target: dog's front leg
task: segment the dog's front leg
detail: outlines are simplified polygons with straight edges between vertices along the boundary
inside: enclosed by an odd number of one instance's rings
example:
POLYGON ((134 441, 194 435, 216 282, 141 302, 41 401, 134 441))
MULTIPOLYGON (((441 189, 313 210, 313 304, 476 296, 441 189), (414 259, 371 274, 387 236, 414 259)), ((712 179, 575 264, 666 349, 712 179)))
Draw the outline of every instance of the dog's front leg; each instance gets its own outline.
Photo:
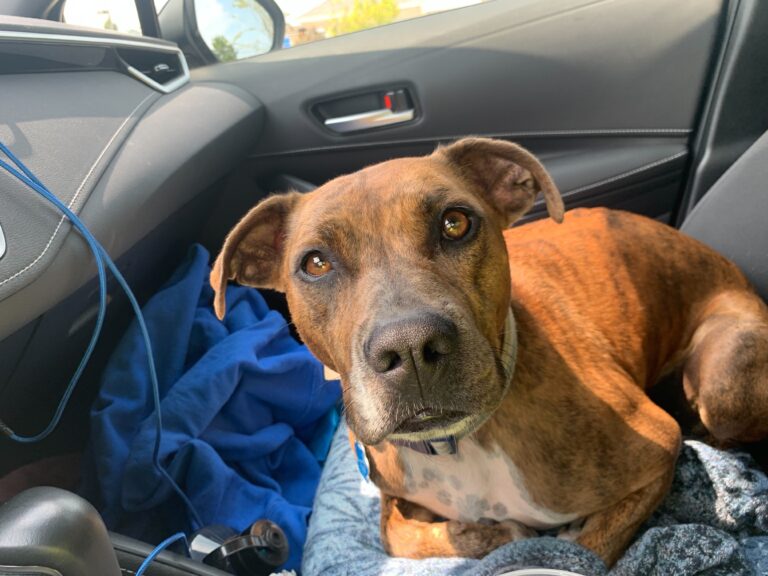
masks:
POLYGON ((534 531, 518 523, 511 521, 491 524, 469 523, 443 519, 422 507, 402 499, 382 494, 382 515, 381 520, 382 538, 385 549, 392 556, 409 558, 444 557, 452 556, 480 558, 484 556, 505 543, 537 536, 534 531))
POLYGON ((591 550, 601 557, 608 567, 612 566, 621 556, 640 526, 652 513, 668 492, 674 473, 674 467, 671 468, 653 481, 623 499, 616 504, 604 510, 588 516, 580 533, 575 539, 577 543, 591 550))

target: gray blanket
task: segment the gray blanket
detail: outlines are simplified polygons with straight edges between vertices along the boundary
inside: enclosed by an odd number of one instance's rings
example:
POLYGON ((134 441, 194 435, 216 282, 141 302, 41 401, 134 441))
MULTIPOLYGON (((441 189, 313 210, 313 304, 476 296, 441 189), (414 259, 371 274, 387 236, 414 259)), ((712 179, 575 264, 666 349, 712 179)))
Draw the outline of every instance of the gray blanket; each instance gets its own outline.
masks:
POLYGON ((358 576, 496 575, 508 570, 530 567, 543 567, 575 571, 590 576, 691 576, 695 575, 726 576, 768 575, 768 479, 746 455, 718 450, 697 441, 686 441, 681 453, 672 490, 664 503, 642 529, 622 559, 609 571, 594 553, 565 540, 543 537, 507 544, 481 560, 449 558, 418 560, 391 558, 382 550, 379 533, 380 503, 377 488, 361 479, 348 439, 346 426, 342 424, 337 433, 320 482, 305 547, 302 572, 304 576, 348 574, 358 576))

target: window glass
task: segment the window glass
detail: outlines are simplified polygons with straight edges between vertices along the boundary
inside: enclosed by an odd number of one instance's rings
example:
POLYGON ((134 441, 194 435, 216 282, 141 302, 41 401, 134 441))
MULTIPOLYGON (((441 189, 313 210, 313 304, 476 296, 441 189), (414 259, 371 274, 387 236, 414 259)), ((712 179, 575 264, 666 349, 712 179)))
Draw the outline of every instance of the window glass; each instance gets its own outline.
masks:
POLYGON ((404 20, 479 3, 484 0, 276 0, 286 16, 286 35, 283 47, 289 47, 404 20))
MULTIPOLYGON (((486 0, 276 0, 285 15, 285 29, 284 48, 367 29, 395 22, 480 3, 486 0)), ((265 52, 271 48, 271 20, 256 0, 195 0, 201 34, 221 60, 237 59, 265 52), (248 14, 248 26, 233 33, 230 39, 227 33, 234 27, 231 21, 238 18, 238 10, 248 14), (251 15, 249 10, 259 14, 251 15)), ((64 21, 76 25, 109 30, 141 36, 141 28, 134 0, 66 0, 63 12, 64 21)), ((159 12, 169 0, 153 0, 159 12)))
POLYGON ((142 33, 135 2, 131 0, 66 0, 63 11, 63 20, 67 23, 86 27, 110 30, 133 35, 141 35, 142 33))
POLYGON ((257 0, 194 0, 194 8, 198 30, 203 40, 219 61, 226 62, 270 52, 274 42, 274 24, 271 16, 257 0))

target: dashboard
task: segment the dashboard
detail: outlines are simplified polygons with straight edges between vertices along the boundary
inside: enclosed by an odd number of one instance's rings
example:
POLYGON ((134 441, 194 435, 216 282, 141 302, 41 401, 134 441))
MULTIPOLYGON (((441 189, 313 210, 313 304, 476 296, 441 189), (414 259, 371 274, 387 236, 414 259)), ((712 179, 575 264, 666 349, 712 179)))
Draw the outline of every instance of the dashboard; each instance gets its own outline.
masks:
MULTIPOLYGON (((253 95, 227 82, 189 83, 189 74, 183 54, 172 43, 146 38, 129 39, 119 35, 20 18, 1 17, 0 26, 0 102, 0 139, 85 222, 115 259, 119 257, 144 236, 223 175, 244 157, 261 132, 264 120, 264 108, 253 95)), ((52 207, 3 171, 0 175, 0 281, 0 341, 58 303, 94 276, 95 266, 88 259, 83 240, 70 232, 69 223, 52 207)))

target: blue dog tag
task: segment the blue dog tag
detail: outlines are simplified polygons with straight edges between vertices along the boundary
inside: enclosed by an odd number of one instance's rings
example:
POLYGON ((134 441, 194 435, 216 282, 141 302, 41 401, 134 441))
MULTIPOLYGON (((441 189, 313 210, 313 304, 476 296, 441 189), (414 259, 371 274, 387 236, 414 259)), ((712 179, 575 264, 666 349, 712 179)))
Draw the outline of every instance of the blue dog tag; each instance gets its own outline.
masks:
POLYGON ((362 476, 366 481, 370 481, 370 467, 364 447, 359 441, 355 441, 354 445, 357 462, 358 469, 362 476))

